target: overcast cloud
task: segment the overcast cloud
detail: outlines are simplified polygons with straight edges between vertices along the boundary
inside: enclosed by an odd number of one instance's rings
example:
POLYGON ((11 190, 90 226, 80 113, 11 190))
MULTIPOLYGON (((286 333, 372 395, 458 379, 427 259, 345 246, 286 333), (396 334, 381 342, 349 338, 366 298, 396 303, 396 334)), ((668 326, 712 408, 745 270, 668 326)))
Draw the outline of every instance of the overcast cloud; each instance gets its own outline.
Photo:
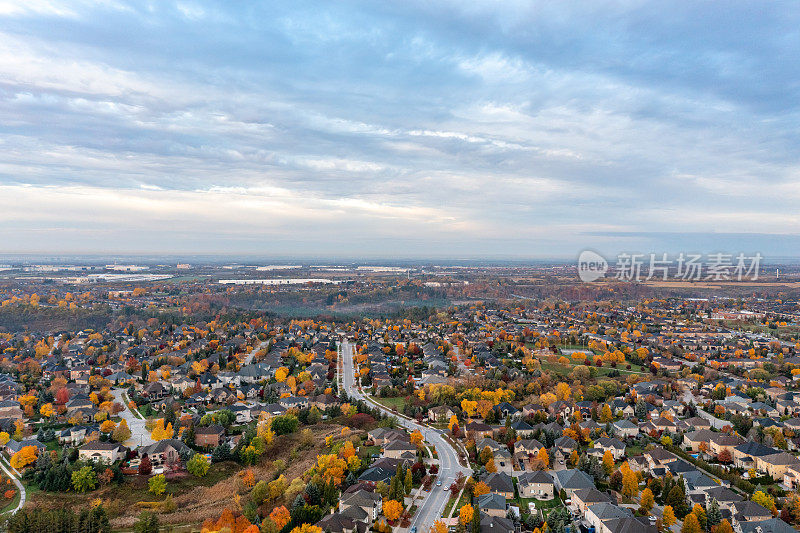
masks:
POLYGON ((729 250, 797 257, 800 227, 800 9, 795 2, 410 2, 140 2, 0 1, 0 252, 108 252, 339 255, 381 257, 574 257, 584 247, 604 251, 729 250))

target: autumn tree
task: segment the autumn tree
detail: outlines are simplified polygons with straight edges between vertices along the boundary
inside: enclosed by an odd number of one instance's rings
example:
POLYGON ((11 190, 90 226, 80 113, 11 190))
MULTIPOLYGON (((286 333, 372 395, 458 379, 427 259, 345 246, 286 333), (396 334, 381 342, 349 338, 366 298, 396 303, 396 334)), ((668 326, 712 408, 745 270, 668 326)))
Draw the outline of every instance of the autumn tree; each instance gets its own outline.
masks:
POLYGON ((148 490, 153 494, 159 496, 165 492, 167 484, 166 479, 164 474, 160 474, 150 478, 148 482, 148 490))
POLYGON ((459 514, 459 523, 465 526, 471 522, 473 518, 474 510, 471 504, 467 503, 460 509, 459 514))
POLYGON ((603 468, 607 476, 613 472, 614 468, 614 461, 613 456, 610 450, 605 450, 602 461, 603 468))
POLYGON ((429 533, 448 533, 448 528, 446 524, 441 520, 436 519, 432 527, 430 528, 429 533))
POLYGON ((559 382, 555 388, 555 392, 557 400, 567 400, 570 398, 572 390, 568 384, 563 382, 559 382))
POLYGON ((317 526, 305 523, 292 529, 290 533, 323 533, 321 528, 317 526))
POLYGON ((646 514, 649 514, 655 503, 654 496, 652 492, 649 488, 645 488, 642 492, 641 496, 640 505, 641 510, 646 514))
POLYGON ((482 495, 487 494, 491 491, 490 487, 483 481, 479 481, 475 486, 473 492, 474 497, 478 497, 482 495))
POLYGON ((764 507, 774 513, 775 513, 776 507, 774 500, 771 496, 767 494, 762 491, 756 491, 752 497, 752 501, 764 507))
POLYGON ((80 493, 90 491, 96 488, 98 481, 95 471, 93 470, 91 466, 85 466, 72 472, 71 479, 72 485, 75 491, 80 493))
POLYGON ((36 460, 38 454, 38 450, 36 446, 26 446, 22 448, 11 457, 10 463, 12 467, 18 470, 22 469, 36 460))
POLYGON ((699 522, 696 515, 692 513, 688 513, 684 519, 683 524, 681 529, 681 533, 703 533, 699 522))
POLYGON ((291 519, 290 511, 284 506, 280 506, 273 509, 269 516, 269 517, 275 524, 278 531, 282 530, 285 525, 288 524, 291 519))
POLYGON ((144 455, 141 460, 139 465, 138 470, 139 475, 149 475, 152 471, 152 464, 151 460, 148 455, 144 455))
POLYGON ((157 420, 153 429, 151 433, 151 438, 157 441, 161 440, 170 439, 174 436, 173 428, 171 422, 164 425, 164 418, 157 420))
POLYGON ((719 524, 712 527, 710 533, 733 533, 734 531, 730 523, 727 519, 722 519, 719 524))
POLYGON ((638 493, 638 479, 635 472, 632 471, 626 462, 622 464, 621 470, 623 478, 622 479, 622 494, 628 498, 634 498, 638 493))
POLYGON ((202 454, 197 453, 193 455, 187 462, 186 466, 189 473, 196 477, 204 477, 207 473, 210 467, 209 460, 202 454))
POLYGON ((676 523, 676 519, 672 506, 666 505, 663 510, 662 517, 662 522, 664 526, 669 528, 676 523))
POLYGON ((383 512, 386 517, 391 521, 396 521, 400 516, 403 510, 403 507, 401 503, 395 500, 387 500, 383 505, 383 512))

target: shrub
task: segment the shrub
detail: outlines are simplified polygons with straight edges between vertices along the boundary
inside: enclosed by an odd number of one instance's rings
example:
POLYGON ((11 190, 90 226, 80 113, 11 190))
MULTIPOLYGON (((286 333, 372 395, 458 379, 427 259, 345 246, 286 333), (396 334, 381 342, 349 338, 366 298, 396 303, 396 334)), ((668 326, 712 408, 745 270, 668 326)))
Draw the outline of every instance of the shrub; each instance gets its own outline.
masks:
POLYGON ((16 491, 12 489, 5 491, 4 495, 6 499, 11 499, 15 497, 16 491))

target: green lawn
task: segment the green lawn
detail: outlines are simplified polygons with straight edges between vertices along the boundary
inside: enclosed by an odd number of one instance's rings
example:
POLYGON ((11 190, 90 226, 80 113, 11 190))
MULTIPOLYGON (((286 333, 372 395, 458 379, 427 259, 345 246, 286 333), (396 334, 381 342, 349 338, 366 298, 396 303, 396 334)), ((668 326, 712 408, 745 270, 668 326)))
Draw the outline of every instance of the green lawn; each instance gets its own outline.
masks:
MULTIPOLYGON (((597 372, 597 377, 602 377, 608 375, 612 370, 618 370, 622 374, 635 374, 648 373, 643 371, 641 366, 630 363, 631 365, 631 370, 627 370, 625 367, 628 363, 624 364, 619 364, 616 369, 609 366, 604 366, 599 368, 592 366, 597 372)), ((570 364, 566 366, 560 364, 556 362, 551 362, 544 359, 539 359, 542 369, 550 371, 563 376, 568 376, 576 366, 570 358, 570 364)))
POLYGON ((640 455, 643 453, 643 448, 640 446, 626 446, 626 451, 625 449, 626 455, 627 457, 631 457, 635 456, 640 455))
POLYGON ((378 403, 396 411, 401 413, 405 403, 405 397, 375 397, 371 397, 378 403))
POLYGON ((358 453, 359 456, 368 458, 375 454, 379 454, 381 450, 379 446, 363 446, 359 448, 358 453))
POLYGON ((561 506, 561 501, 557 495, 552 500, 546 500, 542 501, 535 498, 520 498, 517 500, 519 504, 521 510, 528 510, 530 502, 534 502, 537 509, 548 509, 557 507, 561 506))

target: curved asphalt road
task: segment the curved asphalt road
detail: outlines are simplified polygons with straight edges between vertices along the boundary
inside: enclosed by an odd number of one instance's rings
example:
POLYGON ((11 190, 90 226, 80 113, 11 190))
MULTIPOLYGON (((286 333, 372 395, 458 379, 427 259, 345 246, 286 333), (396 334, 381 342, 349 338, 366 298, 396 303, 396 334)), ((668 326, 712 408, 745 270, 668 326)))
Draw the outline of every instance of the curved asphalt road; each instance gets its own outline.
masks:
POLYGON ((385 407, 372 401, 355 386, 353 357, 354 353, 354 345, 346 341, 340 343, 339 355, 343 363, 343 387, 349 396, 368 402, 390 416, 395 416, 398 420, 399 424, 411 431, 418 430, 422 433, 424 439, 435 447, 439 460, 439 471, 438 478, 442 483, 441 488, 434 485, 421 504, 412 519, 411 526, 416 526, 418 533, 427 533, 435 520, 441 518, 450 496, 448 488, 456 479, 461 472, 466 476, 471 475, 471 470, 460 465, 458 461, 458 454, 451 444, 444 439, 441 431, 421 425, 412 420, 400 417, 385 407))
POLYGON ((20 494, 20 499, 16 508, 7 512, 12 515, 19 511, 24 505, 26 501, 26 490, 18 478, 19 478, 19 473, 12 467, 10 465, 7 467, 4 460, 0 462, 0 467, 7 476, 12 479, 20 494))
POLYGON ((124 410, 119 413, 119 416, 125 420, 131 432, 131 438, 123 444, 130 447, 145 446, 155 443, 146 427, 146 420, 135 416, 130 409, 127 403, 123 398, 123 394, 127 389, 118 388, 111 391, 115 401, 124 406, 124 410))

